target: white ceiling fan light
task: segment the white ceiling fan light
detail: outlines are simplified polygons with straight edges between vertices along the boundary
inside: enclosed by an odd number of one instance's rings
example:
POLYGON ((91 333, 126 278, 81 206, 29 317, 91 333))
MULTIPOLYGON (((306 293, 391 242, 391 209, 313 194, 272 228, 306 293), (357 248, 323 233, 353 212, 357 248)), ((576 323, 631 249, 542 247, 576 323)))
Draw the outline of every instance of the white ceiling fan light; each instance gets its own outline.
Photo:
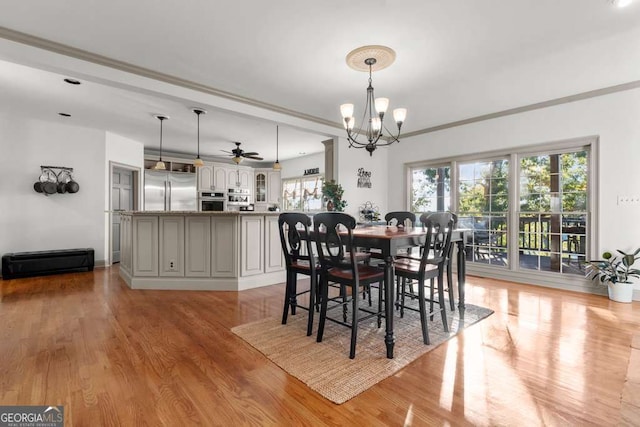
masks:
POLYGON ((622 8, 627 6, 631 4, 633 0, 609 0, 610 3, 615 6, 619 8, 622 8))

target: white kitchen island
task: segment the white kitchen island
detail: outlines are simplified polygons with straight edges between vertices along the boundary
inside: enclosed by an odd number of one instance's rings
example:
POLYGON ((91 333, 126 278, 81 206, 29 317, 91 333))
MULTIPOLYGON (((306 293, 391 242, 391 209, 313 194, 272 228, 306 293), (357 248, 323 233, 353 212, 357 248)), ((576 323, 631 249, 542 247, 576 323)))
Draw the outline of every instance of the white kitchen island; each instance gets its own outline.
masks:
POLYGON ((121 213, 121 251, 120 276, 133 289, 202 290, 236 291, 285 282, 286 276, 284 262, 278 230, 278 212, 176 212, 136 211, 121 213))

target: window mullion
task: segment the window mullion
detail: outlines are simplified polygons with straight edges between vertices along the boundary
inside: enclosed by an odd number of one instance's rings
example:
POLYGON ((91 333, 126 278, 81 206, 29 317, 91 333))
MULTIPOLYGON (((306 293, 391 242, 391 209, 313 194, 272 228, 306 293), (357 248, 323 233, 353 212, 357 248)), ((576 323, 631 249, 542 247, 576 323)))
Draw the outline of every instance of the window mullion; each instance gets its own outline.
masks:
POLYGON ((511 261, 509 265, 510 270, 517 270, 519 265, 519 215, 520 185, 520 174, 519 157, 517 153, 512 153, 509 158, 510 164, 508 184, 508 203, 509 207, 507 228, 508 250, 508 257, 511 261))

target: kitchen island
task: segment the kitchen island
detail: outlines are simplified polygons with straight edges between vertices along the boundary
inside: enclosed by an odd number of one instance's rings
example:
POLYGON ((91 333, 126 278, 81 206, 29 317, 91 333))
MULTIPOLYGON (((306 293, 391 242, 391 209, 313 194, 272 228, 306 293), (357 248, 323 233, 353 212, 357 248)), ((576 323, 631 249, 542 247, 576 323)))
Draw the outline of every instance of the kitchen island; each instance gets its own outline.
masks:
POLYGON ((120 276, 133 289, 202 290, 236 291, 285 282, 286 276, 278 230, 278 212, 193 212, 135 211, 121 213, 121 251, 120 276))

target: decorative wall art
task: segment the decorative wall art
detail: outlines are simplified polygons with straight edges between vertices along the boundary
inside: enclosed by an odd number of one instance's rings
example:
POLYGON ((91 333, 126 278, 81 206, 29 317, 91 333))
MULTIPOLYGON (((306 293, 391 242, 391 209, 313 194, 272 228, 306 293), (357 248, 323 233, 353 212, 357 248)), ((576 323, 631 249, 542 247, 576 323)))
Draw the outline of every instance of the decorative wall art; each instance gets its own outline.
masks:
POLYGON ((358 171, 358 176, 357 187, 360 188, 371 188, 371 171, 365 171, 364 168, 359 168, 358 171))

